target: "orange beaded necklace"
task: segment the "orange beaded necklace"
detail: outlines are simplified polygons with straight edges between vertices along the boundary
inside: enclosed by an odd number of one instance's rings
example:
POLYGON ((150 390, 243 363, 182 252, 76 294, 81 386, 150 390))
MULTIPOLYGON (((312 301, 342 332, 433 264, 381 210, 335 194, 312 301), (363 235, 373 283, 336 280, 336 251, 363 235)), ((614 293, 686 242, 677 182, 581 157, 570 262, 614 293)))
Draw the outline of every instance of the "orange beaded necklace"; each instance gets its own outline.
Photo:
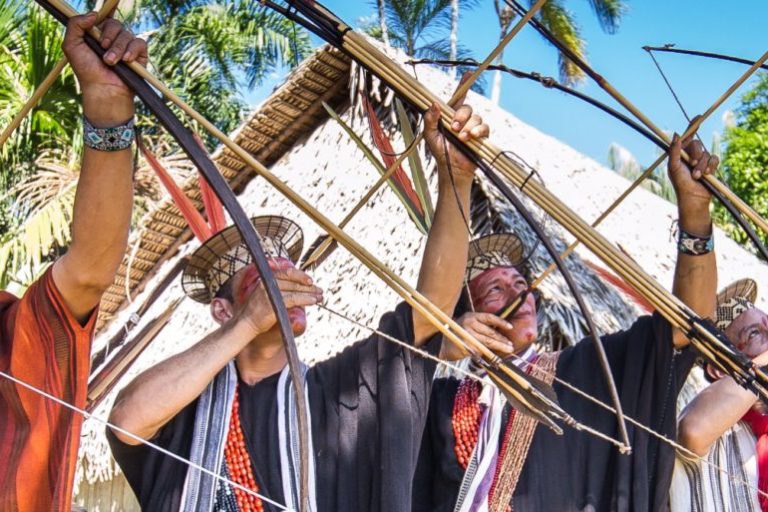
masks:
MULTIPOLYGON (((231 416, 224 454, 229 475, 232 481, 246 488, 258 493, 259 489, 255 479, 250 457, 247 450, 239 415, 239 393, 236 388, 234 397, 231 416)), ((261 499, 238 488, 233 488, 238 508, 242 512, 264 512, 263 504, 261 499)))

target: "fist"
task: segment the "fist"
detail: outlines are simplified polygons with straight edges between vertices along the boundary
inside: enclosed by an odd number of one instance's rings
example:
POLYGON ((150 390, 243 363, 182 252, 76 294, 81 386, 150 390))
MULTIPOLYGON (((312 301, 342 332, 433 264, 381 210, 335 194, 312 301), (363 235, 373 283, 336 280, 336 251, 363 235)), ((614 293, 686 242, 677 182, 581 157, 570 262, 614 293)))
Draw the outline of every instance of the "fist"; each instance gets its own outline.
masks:
POLYGON ((668 173, 676 194, 681 209, 691 209, 708 208, 711 197, 709 192, 699 181, 704 175, 714 175, 719 165, 719 158, 709 153, 701 142, 692 135, 683 140, 675 133, 669 152, 668 173), (684 162, 682 156, 683 150, 688 155, 689 159, 688 163, 684 162))
MULTIPOLYGON (((456 322, 476 339, 482 343, 493 352, 502 357, 507 357, 515 351, 513 342, 501 332, 514 329, 512 324, 495 315, 488 313, 471 312, 463 315, 456 322)), ((445 342, 442 347, 440 357, 449 361, 461 359, 470 355, 467 351, 454 345, 450 342, 445 342)))
MULTIPOLYGON (((474 162, 465 156, 463 152, 449 142, 439 129, 440 115, 439 105, 435 102, 425 114, 424 119, 425 123, 424 134, 428 148, 436 160, 441 179, 448 172, 453 172, 455 177, 460 178, 471 179, 476 168, 474 162)), ((473 113, 473 109, 469 105, 464 105, 465 94, 453 105, 456 109, 450 124, 450 128, 462 142, 488 137, 490 130, 479 115, 473 113)), ((472 75, 468 73, 462 77, 459 87, 472 75)))
POLYGON ((119 62, 139 62, 142 66, 148 63, 147 45, 145 41, 136 37, 119 22, 109 17, 98 27, 102 30, 101 47, 106 50, 103 57, 98 56, 85 42, 85 34, 97 25, 97 13, 91 13, 71 18, 68 24, 62 47, 80 84, 85 100, 96 98, 101 101, 126 100, 132 102, 133 93, 110 68, 119 62))
MULTIPOLYGON (((236 295, 236 303, 241 306, 235 317, 236 321, 245 324, 251 331, 254 338, 273 329, 277 323, 277 319, 263 283, 254 266, 244 269, 245 274, 240 282, 236 295)), ((284 302, 289 314, 292 324, 301 323, 300 327, 293 324, 294 334, 301 334, 305 327, 305 323, 300 321, 298 313, 303 311, 304 307, 318 304, 323 301, 323 291, 318 287, 313 285, 312 279, 305 273, 295 268, 289 260, 274 260, 270 263, 284 302)))

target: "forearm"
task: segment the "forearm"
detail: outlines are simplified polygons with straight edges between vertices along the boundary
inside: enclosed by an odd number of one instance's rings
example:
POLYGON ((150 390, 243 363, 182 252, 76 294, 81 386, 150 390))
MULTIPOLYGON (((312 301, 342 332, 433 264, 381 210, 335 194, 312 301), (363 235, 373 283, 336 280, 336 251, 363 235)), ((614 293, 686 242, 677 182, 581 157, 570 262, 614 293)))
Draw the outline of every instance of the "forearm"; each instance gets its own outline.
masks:
MULTIPOLYGON (((466 217, 469 213, 470 194, 472 181, 471 176, 455 177, 452 184, 446 172, 441 172, 437 202, 434 219, 427 241, 419 275, 417 289, 445 313, 451 316, 460 293, 465 271, 469 236, 466 217)), ((417 345, 421 344, 436 332, 435 327, 420 315, 414 315, 415 340, 417 345)))
POLYGON ((679 422, 679 440, 682 445, 700 456, 705 456, 717 439, 738 422, 749 410, 757 400, 757 396, 738 385, 731 377, 724 377, 706 388, 683 410, 679 422))
MULTIPOLYGON (((694 256, 678 252, 673 288, 673 293, 699 316, 709 318, 714 314, 716 298, 717 278, 716 257, 714 251, 704 255, 694 256)), ((709 236, 712 232, 711 218, 707 209, 701 209, 693 215, 680 208, 679 228, 691 234, 701 236, 709 236)), ((687 345, 688 340, 683 333, 678 331, 674 336, 675 346, 680 347, 687 345)))
MULTIPOLYGON (((77 318, 82 320, 98 303, 103 292, 111 283, 125 252, 130 224, 133 198, 133 160, 131 149, 113 152, 98 151, 85 147, 74 205, 72 229, 72 241, 68 251, 54 267, 54 278, 69 308, 77 318)), ((84 93, 83 102, 84 114, 96 127, 111 127, 124 123, 134 115, 133 100, 128 97, 100 96, 93 93, 84 93)))
MULTIPOLYGON (((190 403, 199 396, 220 371, 252 340, 253 332, 236 323, 224 325, 187 350, 166 360, 141 374, 122 390, 118 396, 110 416, 112 423, 144 439, 151 439, 158 430, 190 403)), ((115 433, 126 444, 138 444, 135 440, 115 433)))

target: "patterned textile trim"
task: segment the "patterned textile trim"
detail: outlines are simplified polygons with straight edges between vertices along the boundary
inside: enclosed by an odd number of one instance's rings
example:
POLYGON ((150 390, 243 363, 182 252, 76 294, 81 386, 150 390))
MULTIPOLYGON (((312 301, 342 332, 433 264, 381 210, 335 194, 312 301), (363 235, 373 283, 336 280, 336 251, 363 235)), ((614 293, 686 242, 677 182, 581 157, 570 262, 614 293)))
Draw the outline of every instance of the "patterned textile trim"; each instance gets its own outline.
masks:
POLYGON ((118 126, 107 128, 97 128, 92 125, 84 115, 83 119, 84 135, 84 142, 86 146, 92 149, 107 152, 112 152, 124 150, 130 148, 133 142, 135 133, 135 121, 133 117, 125 123, 118 126))
MULTIPOLYGON (((499 477, 492 495, 489 510, 493 512, 502 512, 507 511, 527 457, 528 452, 537 426, 537 420, 525 414, 514 414, 511 425, 507 431, 508 441, 506 450, 501 455, 502 459, 499 466, 499 477)), ((543 381, 548 384, 552 383, 555 377, 556 367, 560 352, 541 354, 532 368, 530 375, 543 381)))
POLYGON ((754 304, 746 299, 739 297, 733 297, 726 301, 717 305, 716 314, 716 325, 719 329, 723 330, 730 326, 740 315, 749 310, 755 308, 754 304))
POLYGON ((511 233, 500 233, 481 237, 470 242, 467 266, 465 276, 467 281, 470 281, 490 268, 517 266, 524 261, 525 248, 520 238, 511 233))

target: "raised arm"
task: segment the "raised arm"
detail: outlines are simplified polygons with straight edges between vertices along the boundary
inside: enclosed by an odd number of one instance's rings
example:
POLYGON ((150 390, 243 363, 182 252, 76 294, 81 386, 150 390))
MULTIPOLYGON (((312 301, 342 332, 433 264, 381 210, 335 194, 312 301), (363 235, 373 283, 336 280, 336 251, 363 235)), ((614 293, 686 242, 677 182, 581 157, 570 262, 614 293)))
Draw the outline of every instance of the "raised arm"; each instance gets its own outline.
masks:
MULTIPOLYGON (((451 315, 460 295, 467 259, 469 234, 467 230, 471 185, 476 166, 446 139, 439 130, 439 111, 436 104, 425 115, 425 138, 430 151, 436 160, 438 172, 438 195, 434 219, 428 237, 419 275, 417 290, 438 306, 446 314, 451 315)), ((462 141, 489 136, 489 128, 478 115, 473 114, 471 108, 463 104, 462 98, 452 123, 452 127, 462 141)), ((414 313, 414 341, 417 346, 421 345, 437 331, 424 317, 414 313)))
MULTIPOLYGON (((126 249, 133 200, 132 155, 130 148, 119 151, 99 151, 85 147, 75 200, 72 229, 72 241, 66 254, 53 265, 53 279, 67 306, 78 320, 83 321, 98 304, 102 294, 112 282, 126 249)), ((122 125, 134 117, 133 92, 111 71, 110 66, 121 61, 147 63, 146 42, 136 38, 117 21, 110 19, 104 22, 102 45, 108 51, 102 61, 84 42, 85 32, 96 22, 96 14, 74 17, 69 23, 63 45, 63 49, 79 81, 82 92, 83 114, 95 128, 110 128, 122 125)))
MULTIPOLYGON (((704 174, 711 174, 715 172, 719 162, 718 158, 708 153, 701 142, 690 139, 683 141, 676 135, 673 140, 669 156, 668 172, 677 196, 679 220, 679 228, 682 234, 698 238, 702 240, 713 236, 711 215, 709 211, 711 196, 704 186, 697 180, 704 174), (691 157, 693 169, 689 169, 681 160, 681 151, 683 147, 691 157)), ((678 250, 678 254, 673 285, 673 293, 701 317, 712 317, 715 310, 717 279, 716 259, 714 251, 699 255, 692 255, 678 250)), ((674 344, 678 349, 689 344, 688 338, 681 331, 675 331, 674 336, 674 344)))

